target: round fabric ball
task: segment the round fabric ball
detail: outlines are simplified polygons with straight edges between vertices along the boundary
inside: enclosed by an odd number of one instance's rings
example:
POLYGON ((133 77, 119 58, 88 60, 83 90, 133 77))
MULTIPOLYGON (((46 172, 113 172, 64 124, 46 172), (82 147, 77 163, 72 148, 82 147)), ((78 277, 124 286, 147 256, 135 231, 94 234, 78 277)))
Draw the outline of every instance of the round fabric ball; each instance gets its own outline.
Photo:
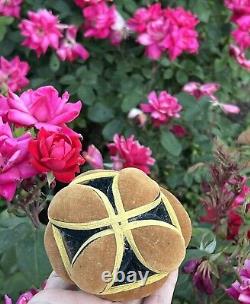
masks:
POLYGON ((62 278, 75 284, 84 291, 109 300, 118 301, 130 300, 145 297, 151 294, 164 283, 169 273, 178 268, 185 256, 186 248, 191 238, 191 222, 184 208, 172 194, 164 189, 140 170, 133 168, 127 168, 120 171, 104 170, 98 170, 90 171, 79 176, 69 185, 57 193, 51 203, 48 210, 49 220, 45 235, 45 245, 47 253, 53 268, 62 278))

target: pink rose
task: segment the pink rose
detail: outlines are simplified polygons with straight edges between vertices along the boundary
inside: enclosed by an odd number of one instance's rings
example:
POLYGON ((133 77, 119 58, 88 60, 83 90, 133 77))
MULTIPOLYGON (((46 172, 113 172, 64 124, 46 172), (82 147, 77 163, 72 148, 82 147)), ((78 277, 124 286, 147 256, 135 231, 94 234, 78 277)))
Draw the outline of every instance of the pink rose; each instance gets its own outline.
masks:
POLYGON ((183 91, 190 95, 195 97, 198 100, 203 97, 206 96, 213 98, 215 93, 217 92, 220 87, 221 86, 217 83, 207 83, 203 84, 196 82, 189 82, 191 83, 187 83, 183 88, 183 91))
POLYGON ((0 57, 0 88, 4 91, 11 90, 15 92, 21 89, 29 84, 29 81, 26 76, 30 68, 28 63, 24 61, 21 61, 19 57, 17 56, 11 60, 9 61, 3 57, 0 57))
POLYGON ((234 45, 230 45, 229 53, 236 61, 240 66, 248 71, 250 71, 250 60, 246 58, 246 56, 244 52, 238 46, 234 45))
POLYGON ((37 54, 38 58, 41 54, 45 54, 49 46, 56 50, 59 46, 59 39, 62 35, 58 17, 53 15, 52 12, 45 9, 41 9, 36 12, 30 11, 28 13, 28 19, 23 19, 19 25, 21 32, 25 39, 22 44, 27 47, 34 50, 37 54))
POLYGON ((17 18, 21 17, 20 16, 21 5, 23 1, 23 0, 6 0, 4 1, 0 1, 0 16, 9 16, 17 18))
POLYGON ((234 21, 238 21, 236 20, 244 15, 249 15, 250 13, 250 0, 225 0, 225 4, 231 11, 232 9, 233 15, 232 20, 234 21))
POLYGON ((11 130, 8 124, 4 124, 0 118, 0 196, 8 201, 12 200, 15 194, 16 189, 19 182, 23 180, 31 177, 37 174, 37 172, 31 164, 30 160, 30 156, 28 152, 28 146, 31 139, 31 134, 27 133, 20 137, 14 138, 11 132, 11 130))
POLYGON ((110 156, 113 161, 113 169, 118 170, 128 167, 134 167, 139 169, 143 171, 148 174, 150 173, 150 167, 155 163, 155 159, 151 157, 152 153, 151 149, 142 145, 136 140, 135 140, 133 135, 128 138, 126 138, 117 134, 113 137, 113 143, 108 144, 109 152, 110 156))
POLYGON ((87 152, 84 152, 83 155, 85 159, 90 166, 95 169, 102 169, 104 168, 103 163, 103 158, 100 151, 93 145, 90 145, 88 148, 87 152))
POLYGON ((80 101, 73 103, 67 103, 69 98, 68 92, 65 92, 60 98, 57 90, 51 86, 45 86, 35 90, 29 90, 21 94, 19 97, 11 92, 8 100, 10 109, 8 115, 8 120, 18 125, 23 126, 27 126, 29 127, 34 126, 38 129, 41 129, 43 127, 48 130, 60 130, 63 125, 72 121, 79 115, 82 105, 80 101))
POLYGON ((87 6, 93 5, 104 1, 105 3, 105 0, 74 0, 75 4, 81 8, 83 8, 87 6))
POLYGON ((6 121, 7 120, 7 116, 9 108, 7 98, 4 96, 0 94, 0 119, 1 117, 3 121, 6 121))
POLYGON ((60 45, 56 52, 59 57, 62 61, 66 60, 71 62, 77 59, 78 58, 80 58, 84 60, 88 59, 89 55, 88 51, 81 44, 76 42, 77 28, 76 26, 72 25, 71 25, 67 27, 66 31, 65 38, 61 40, 60 45))
POLYGON ((193 14, 185 10, 181 7, 173 9, 168 8, 163 10, 160 3, 150 5, 146 8, 139 8, 131 19, 128 20, 128 25, 130 29, 138 34, 137 41, 146 48, 146 56, 154 60, 159 59, 164 52, 168 53, 171 60, 174 60, 184 52, 193 53, 197 53, 198 49, 199 49, 198 34, 195 28, 199 21, 193 14))
POLYGON ((148 96, 148 103, 144 103, 140 105, 141 110, 146 113, 150 113, 150 115, 152 119, 155 126, 159 126, 168 122, 172 117, 179 118, 180 116, 180 112, 182 108, 177 99, 169 94, 167 91, 161 91, 157 97, 156 91, 152 91, 148 96))
POLYGON ((245 15, 237 19, 236 23, 238 27, 237 29, 232 32, 232 35, 235 41, 239 47, 243 50, 248 49, 250 46, 250 37, 249 33, 250 25, 250 15, 245 15))
POLYGON ((84 21, 84 37, 88 38, 93 37, 99 39, 110 39, 112 44, 117 45, 121 42, 126 31, 126 27, 124 19, 121 16, 114 5, 110 7, 104 2, 99 2, 95 5, 88 6, 83 9, 84 21))

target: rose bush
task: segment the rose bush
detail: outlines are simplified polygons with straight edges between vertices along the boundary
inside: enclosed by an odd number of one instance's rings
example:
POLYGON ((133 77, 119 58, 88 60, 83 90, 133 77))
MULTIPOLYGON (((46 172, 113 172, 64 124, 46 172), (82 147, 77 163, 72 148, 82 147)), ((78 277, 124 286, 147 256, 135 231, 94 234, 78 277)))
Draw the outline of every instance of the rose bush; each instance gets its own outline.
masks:
POLYGON ((249 185, 250 131, 246 128, 250 125, 249 103, 250 61, 249 56, 250 0, 201 1, 193 0, 144 1, 66 0, 49 1, 33 0, 10 0, 0 2, 0 297, 5 297, 5 303, 26 303, 40 287, 51 270, 43 248, 44 225, 47 221, 46 209, 54 194, 79 173, 92 168, 118 169, 133 166, 141 169, 171 190, 184 203, 192 218, 194 228, 192 241, 182 268, 173 303, 249 303, 249 185))

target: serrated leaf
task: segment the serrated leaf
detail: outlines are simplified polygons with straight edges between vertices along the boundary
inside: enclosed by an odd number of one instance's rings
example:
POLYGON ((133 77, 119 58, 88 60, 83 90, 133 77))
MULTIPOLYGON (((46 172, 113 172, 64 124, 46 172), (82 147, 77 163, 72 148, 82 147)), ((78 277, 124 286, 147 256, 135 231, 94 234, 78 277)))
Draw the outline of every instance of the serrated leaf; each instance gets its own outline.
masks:
POLYGON ((182 146, 179 141, 170 131, 166 130, 165 130, 161 132, 161 139, 160 137, 161 144, 167 152, 168 152, 174 156, 178 156, 180 155, 182 150, 182 146))

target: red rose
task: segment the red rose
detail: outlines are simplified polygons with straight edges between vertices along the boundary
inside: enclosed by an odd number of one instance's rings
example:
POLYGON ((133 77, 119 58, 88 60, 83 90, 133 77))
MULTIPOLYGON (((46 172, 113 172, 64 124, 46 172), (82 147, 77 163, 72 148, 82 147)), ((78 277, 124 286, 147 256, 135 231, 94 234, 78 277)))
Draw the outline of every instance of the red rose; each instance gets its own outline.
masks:
POLYGON ((41 173, 52 172, 57 180, 63 182, 67 183, 72 181, 75 176, 75 173, 79 173, 79 166, 85 162, 84 158, 80 154, 82 147, 79 137, 75 134, 65 129, 59 132, 46 131, 45 129, 41 129, 38 134, 37 139, 32 140, 29 145, 29 150, 32 156, 32 163, 35 168, 41 173))

